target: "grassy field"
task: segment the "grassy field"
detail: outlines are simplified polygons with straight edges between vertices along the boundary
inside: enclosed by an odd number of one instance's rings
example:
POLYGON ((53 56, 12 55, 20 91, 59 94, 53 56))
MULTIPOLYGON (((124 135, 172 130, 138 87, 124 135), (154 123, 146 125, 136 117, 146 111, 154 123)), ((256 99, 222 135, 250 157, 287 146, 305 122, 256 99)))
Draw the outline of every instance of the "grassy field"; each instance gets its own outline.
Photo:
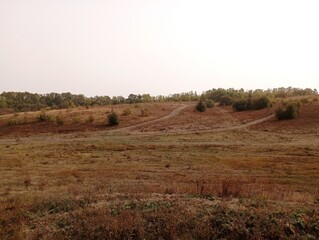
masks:
MULTIPOLYGON (((319 103, 314 102, 302 107, 299 119, 280 122, 272 120, 247 128, 230 131, 211 132, 195 131, 237 125, 271 114, 271 110, 251 111, 245 113, 233 113, 228 107, 216 107, 202 114, 194 112, 192 104, 175 117, 153 125, 140 127, 133 132, 109 132, 107 127, 94 131, 75 131, 71 133, 59 133, 55 131, 19 132, 20 126, 4 126, 0 143, 0 239, 319 239, 319 103)), ((152 119, 166 114, 177 105, 162 104, 147 118, 152 119)), ((126 121, 127 125, 143 121, 143 117, 137 111, 126 121)), ((120 114, 127 106, 116 109, 120 114)), ((4 116, 2 122, 8 121, 4 116)), ((83 118, 88 116, 82 112, 83 118)))

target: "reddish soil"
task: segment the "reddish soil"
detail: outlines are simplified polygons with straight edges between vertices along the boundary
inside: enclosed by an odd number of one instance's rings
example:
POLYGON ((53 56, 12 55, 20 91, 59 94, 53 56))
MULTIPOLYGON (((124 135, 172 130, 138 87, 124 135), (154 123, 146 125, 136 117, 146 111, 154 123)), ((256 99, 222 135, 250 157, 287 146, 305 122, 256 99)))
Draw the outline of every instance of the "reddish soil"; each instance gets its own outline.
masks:
MULTIPOLYGON (((48 121, 40 122, 36 119, 40 112, 19 113, 18 115, 10 114, 0 116, 0 136, 4 136, 8 135, 15 136, 25 136, 42 133, 58 133, 81 132, 119 129, 129 126, 128 131, 135 130, 143 132, 174 132, 201 131, 226 128, 233 126, 237 126, 263 118, 274 113, 274 108, 254 111, 233 112, 231 107, 224 107, 220 106, 209 109, 202 113, 196 111, 194 102, 187 107, 175 114, 169 115, 174 109, 178 108, 182 104, 170 103, 140 104, 130 105, 124 105, 101 107, 97 107, 89 109, 57 110, 48 111, 45 113, 53 117, 58 116, 63 119, 64 124, 60 126, 48 121), (113 110, 118 113, 120 120, 120 124, 115 127, 111 127, 106 124, 106 118, 108 113, 113 110), (7 126, 10 121, 17 121, 18 123, 11 126, 7 126), (129 108, 131 113, 125 116, 124 110, 129 108), (152 121, 168 115, 168 118, 164 118, 159 121, 152 121), (88 121, 89 117, 93 117, 94 121, 88 121)), ((251 129, 274 132, 279 132, 311 133, 315 133, 319 135, 319 102, 313 102, 302 105, 298 119, 286 121, 277 121, 275 118, 259 124, 250 127, 251 129)))
POLYGON ((252 125, 252 129, 264 131, 275 132, 284 133, 282 132, 289 133, 313 133, 319 136, 319 102, 314 102, 307 104, 301 106, 299 115, 296 119, 279 121, 275 119, 253 126, 252 125))
POLYGON ((190 106, 184 110, 177 116, 173 118, 143 127, 139 128, 140 131, 146 132, 167 131, 171 132, 180 131, 186 131, 209 130, 223 128, 240 125, 249 122, 259 119, 263 118, 272 114, 274 112, 270 109, 265 109, 257 111, 233 112, 232 107, 223 107, 221 106, 208 109, 204 112, 197 112, 195 109, 195 104, 190 106))
POLYGON ((1 115, 0 118, 0 136, 5 136, 9 135, 14 136, 25 136, 42 133, 59 133, 80 132, 105 130, 119 128, 153 120, 164 116, 168 114, 180 105, 175 103, 155 103, 151 104, 128 104, 112 106, 99 107, 95 107, 88 109, 83 108, 75 109, 52 110, 44 112, 53 118, 54 120, 57 115, 63 120, 64 125, 58 125, 54 122, 47 121, 41 122, 37 119, 41 112, 29 112, 25 113, 1 115), (113 110, 118 114, 120 121, 119 125, 115 127, 108 126, 107 121, 107 115, 113 110), (124 114, 125 109, 130 109, 130 114, 124 114), (88 121, 91 116, 94 121, 88 121), (16 122, 10 126, 9 122, 16 122))

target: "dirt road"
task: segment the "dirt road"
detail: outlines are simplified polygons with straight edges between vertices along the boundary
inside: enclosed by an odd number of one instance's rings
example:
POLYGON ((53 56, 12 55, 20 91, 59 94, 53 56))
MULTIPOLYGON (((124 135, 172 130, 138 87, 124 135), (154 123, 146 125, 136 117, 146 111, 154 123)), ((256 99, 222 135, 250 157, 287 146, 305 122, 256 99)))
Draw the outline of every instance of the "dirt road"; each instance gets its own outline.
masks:
POLYGON ((249 122, 244 124, 238 125, 227 127, 219 128, 208 130, 203 130, 185 131, 186 132, 218 132, 234 130, 240 129, 255 125, 269 120, 275 117, 275 116, 276 115, 272 114, 266 117, 249 122))
MULTIPOLYGON (((109 133, 121 133, 133 130, 133 129, 149 125, 165 120, 172 118, 178 115, 180 112, 186 108, 192 106, 184 104, 175 109, 170 113, 169 114, 159 118, 149 121, 121 128, 110 130, 106 132, 109 133)), ((204 132, 216 132, 227 131, 245 128, 254 125, 267 121, 273 118, 274 118, 274 114, 269 115, 269 116, 249 122, 244 124, 232 126, 213 129, 203 130, 178 130, 178 133, 186 133, 199 132, 197 133, 204 132)), ((153 132, 143 133, 145 132, 141 133, 135 133, 138 134, 154 134, 153 132)))
POLYGON ((167 115, 164 116, 156 119, 141 123, 132 125, 130 126, 120 128, 107 131, 110 132, 122 132, 132 130, 135 128, 141 127, 152 124, 165 120, 172 118, 176 116, 184 109, 190 106, 192 105, 190 105, 184 104, 175 109, 167 115))

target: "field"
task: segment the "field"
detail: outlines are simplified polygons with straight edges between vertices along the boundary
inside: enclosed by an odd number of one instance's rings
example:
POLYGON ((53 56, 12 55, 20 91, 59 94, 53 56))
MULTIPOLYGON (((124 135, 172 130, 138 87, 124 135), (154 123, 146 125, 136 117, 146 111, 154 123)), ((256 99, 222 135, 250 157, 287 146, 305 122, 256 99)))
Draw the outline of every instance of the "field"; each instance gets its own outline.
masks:
POLYGON ((275 108, 255 111, 233 112, 231 107, 218 106, 201 113, 194 111, 195 103, 169 103, 122 105, 112 107, 120 116, 120 126, 110 127, 105 124, 106 114, 112 111, 111 107, 46 111, 47 115, 63 118, 63 126, 50 121, 38 122, 37 117, 41 112, 1 115, 0 120, 0 239, 318 239, 319 235, 319 101, 313 101, 302 106, 299 118, 286 121, 277 121, 272 115, 275 108), (256 121, 268 117, 263 123, 256 121), (179 109, 173 114, 167 115, 175 109, 179 109))

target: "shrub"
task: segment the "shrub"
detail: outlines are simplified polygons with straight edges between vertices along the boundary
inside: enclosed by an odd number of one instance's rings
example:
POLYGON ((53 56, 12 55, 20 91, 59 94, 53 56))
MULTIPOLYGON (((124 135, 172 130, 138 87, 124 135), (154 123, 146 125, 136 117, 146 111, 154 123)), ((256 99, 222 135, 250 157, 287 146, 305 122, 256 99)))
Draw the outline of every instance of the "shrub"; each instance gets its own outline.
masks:
POLYGON ((129 108, 124 109, 122 114, 123 116, 127 116, 131 114, 132 112, 131 108, 127 107, 129 108))
POLYGON ((119 119, 117 114, 113 111, 109 114, 108 115, 108 124, 112 126, 120 124, 119 123, 119 119))
POLYGON ((61 117, 59 116, 57 116, 55 120, 56 124, 59 125, 64 125, 64 123, 61 117))
POLYGON ((233 99, 229 96, 227 95, 223 95, 220 99, 220 104, 224 106, 228 106, 232 104, 233 103, 233 99))
POLYGON ((206 107, 205 103, 201 100, 197 103, 196 108, 196 110, 200 112, 205 112, 206 111, 206 107))
POLYGON ((254 110, 259 110, 265 108, 267 108, 271 106, 271 101, 266 97, 259 97, 261 98, 251 99, 240 99, 235 101, 232 106, 234 111, 244 111, 253 109, 254 110))
POLYGON ((291 104, 287 104, 286 107, 282 107, 278 109, 277 109, 275 114, 277 119, 279 120, 283 120, 294 119, 298 116, 299 112, 299 107, 298 105, 294 103, 289 103, 291 104))
POLYGON ((46 121, 47 116, 45 112, 43 110, 41 113, 37 118, 39 121, 46 121))
POLYGON ((91 123, 94 122, 95 119, 93 115, 91 114, 90 114, 86 121, 87 123, 91 123))
POLYGON ((241 99, 239 100, 235 100, 237 101, 233 102, 232 106, 234 111, 244 111, 249 110, 250 107, 249 100, 241 99))
POLYGON ((209 108, 213 108, 214 106, 214 102, 211 100, 207 100, 206 103, 206 107, 209 108))
POLYGON ((271 104, 270 100, 266 97, 261 97, 256 99, 255 99, 252 101, 251 108, 255 110, 259 110, 264 108, 268 108, 271 104))
POLYGON ((40 121, 46 121, 53 122, 54 118, 53 120, 52 116, 46 114, 45 111, 40 112, 42 113, 36 118, 40 121))
POLYGON ((10 120, 7 122, 7 126, 13 126, 21 124, 21 122, 17 120, 10 120))

